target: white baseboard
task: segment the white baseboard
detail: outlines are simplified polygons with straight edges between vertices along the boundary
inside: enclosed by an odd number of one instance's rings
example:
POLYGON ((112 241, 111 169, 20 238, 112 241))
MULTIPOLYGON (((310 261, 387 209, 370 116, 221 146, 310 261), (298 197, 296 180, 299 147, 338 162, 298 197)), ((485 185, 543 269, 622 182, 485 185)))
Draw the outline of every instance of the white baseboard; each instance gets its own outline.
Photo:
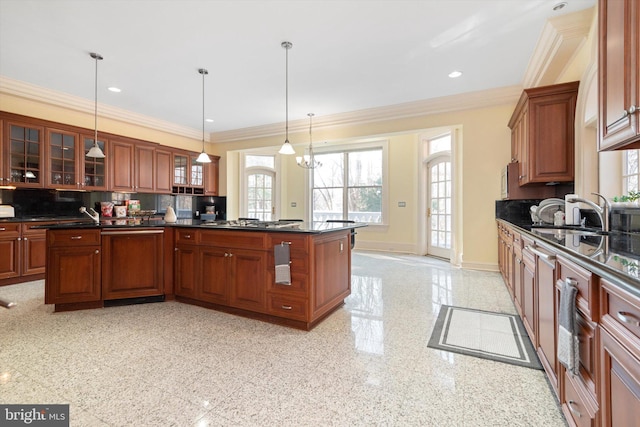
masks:
POLYGON ((500 271, 499 270, 499 266, 495 263, 479 263, 467 262, 463 262, 461 266, 461 267, 465 269, 478 270, 496 272, 500 271))

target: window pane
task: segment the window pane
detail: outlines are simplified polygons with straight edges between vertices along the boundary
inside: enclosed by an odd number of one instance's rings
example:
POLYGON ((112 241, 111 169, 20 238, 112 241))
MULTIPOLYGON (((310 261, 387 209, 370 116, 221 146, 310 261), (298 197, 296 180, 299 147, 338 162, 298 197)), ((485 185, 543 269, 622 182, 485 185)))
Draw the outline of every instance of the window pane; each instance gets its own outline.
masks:
POLYGON ((335 188, 331 189, 313 189, 313 221, 324 221, 328 219, 343 219, 343 188, 335 188))
POLYGON ((355 220, 359 222, 367 222, 378 223, 382 221, 382 194, 381 187, 361 187, 357 188, 350 188, 348 194, 349 196, 348 219, 355 220))
POLYGON ((314 172, 313 179, 314 187, 318 188, 327 187, 340 187, 343 185, 344 169, 344 153, 329 153, 327 154, 316 155, 317 160, 322 163, 322 167, 316 168, 312 171, 314 172))
POLYGON ((376 149, 378 150, 352 152, 348 154, 349 162, 349 186, 362 186, 381 185, 382 181, 382 149, 376 149))
POLYGON ((435 139, 429 140, 429 154, 433 154, 438 152, 451 150, 451 136, 452 135, 448 134, 441 137, 435 139))
POLYGON ((261 167, 265 167, 273 169, 275 166, 275 157, 271 155, 268 156, 264 155, 247 155, 245 158, 245 167, 254 167, 258 166, 261 167))

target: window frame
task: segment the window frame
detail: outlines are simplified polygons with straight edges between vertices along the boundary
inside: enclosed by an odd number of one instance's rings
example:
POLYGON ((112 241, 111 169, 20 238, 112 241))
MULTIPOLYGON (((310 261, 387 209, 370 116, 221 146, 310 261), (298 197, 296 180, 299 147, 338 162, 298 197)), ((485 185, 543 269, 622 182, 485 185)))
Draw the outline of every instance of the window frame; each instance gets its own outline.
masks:
MULTIPOLYGON (((315 154, 343 153, 352 152, 367 151, 373 149, 382 149, 382 178, 381 223, 367 223, 369 227, 388 227, 389 223, 388 217, 389 211, 389 149, 389 139, 376 139, 364 142, 353 142, 353 143, 330 145, 314 148, 315 154)), ((308 179, 308 204, 309 208, 308 216, 309 220, 313 220, 313 192, 314 188, 313 173, 311 169, 307 175, 308 179)), ((343 182, 343 189, 346 195, 349 188, 348 182, 343 182)), ((345 211, 342 213, 348 215, 348 202, 344 207, 345 211)))
POLYGON ((624 150, 622 156, 622 169, 621 173, 622 183, 622 194, 627 195, 632 191, 640 191, 640 150, 624 150), (635 173, 628 174, 628 160, 627 162, 629 152, 633 151, 637 152, 636 153, 636 157, 638 164, 637 169, 635 173), (629 177, 635 177, 637 184, 637 188, 630 190, 629 185, 629 177))
POLYGON ((280 192, 281 185, 280 178, 281 174, 279 173, 280 167, 280 156, 275 154, 255 151, 240 152, 239 161, 240 161, 239 176, 239 190, 240 195, 239 202, 239 217, 248 217, 248 175, 254 173, 268 173, 273 175, 273 190, 274 194, 273 201, 275 208, 271 218, 278 218, 280 214, 280 192), (246 167, 246 156, 266 156, 274 158, 274 168, 259 166, 246 167))

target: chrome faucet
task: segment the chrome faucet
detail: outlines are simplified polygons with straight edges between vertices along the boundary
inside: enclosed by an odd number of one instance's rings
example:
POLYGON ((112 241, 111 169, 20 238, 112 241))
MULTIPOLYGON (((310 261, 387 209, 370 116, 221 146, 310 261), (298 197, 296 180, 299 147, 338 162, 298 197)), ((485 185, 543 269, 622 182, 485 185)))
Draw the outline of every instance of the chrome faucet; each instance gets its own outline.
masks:
POLYGON ((79 208, 80 212, 92 218, 96 224, 100 224, 99 214, 92 208, 87 209, 87 208, 83 206, 79 208))
POLYGON ((610 225, 609 223, 609 219, 611 208, 610 202, 602 194, 596 193, 591 193, 603 199, 604 203, 602 207, 597 204, 586 199, 580 198, 574 198, 568 199, 568 203, 574 203, 579 202, 584 203, 592 207, 597 214, 601 222, 602 232, 609 232, 610 225))

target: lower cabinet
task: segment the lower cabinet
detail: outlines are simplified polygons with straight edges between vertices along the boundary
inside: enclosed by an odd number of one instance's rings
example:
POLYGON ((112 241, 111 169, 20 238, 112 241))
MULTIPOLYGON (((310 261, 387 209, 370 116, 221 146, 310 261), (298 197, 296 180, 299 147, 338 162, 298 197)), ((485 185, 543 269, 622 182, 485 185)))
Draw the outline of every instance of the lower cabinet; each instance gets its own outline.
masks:
POLYGON ((602 427, 637 426, 640 418, 640 298, 630 294, 607 280, 601 279, 600 296, 601 300, 600 349, 600 397, 601 423, 602 427))
POLYGON ((79 303, 101 303, 101 257, 100 234, 99 230, 60 230, 58 231, 50 231, 47 236, 48 249, 45 285, 45 304, 56 304, 56 310, 63 309, 67 306, 79 303))
POLYGON ((50 224, 51 222, 17 222, 0 224, 0 251, 3 255, 0 259, 0 284, 9 284, 44 278, 46 259, 46 230, 34 228, 43 225, 50 224))
POLYGON ((20 258, 21 254, 20 247, 20 223, 7 223, 0 225, 0 252, 3 254, 0 258, 0 280, 16 278, 20 276, 20 258))
POLYGON ((156 296, 164 294, 163 257, 163 228, 148 228, 150 229, 120 230, 114 230, 106 229, 102 231, 102 299, 106 300, 156 296))
POLYGON ((523 236, 522 265, 522 314, 523 324, 535 349, 538 345, 537 336, 537 301, 536 278, 536 266, 535 255, 528 249, 533 245, 533 241, 523 236))
POLYGON ((536 254, 537 280, 537 312, 538 326, 537 331, 538 349, 537 353, 546 372, 550 383, 557 395, 559 389, 557 359, 556 357, 557 351, 557 317, 558 301, 556 297, 556 256, 548 250, 538 246, 535 248, 536 254))
POLYGON ((259 312, 266 311, 266 288, 265 284, 266 280, 266 253, 263 251, 233 248, 226 251, 226 261, 225 272, 230 290, 229 305, 233 307, 259 312))

